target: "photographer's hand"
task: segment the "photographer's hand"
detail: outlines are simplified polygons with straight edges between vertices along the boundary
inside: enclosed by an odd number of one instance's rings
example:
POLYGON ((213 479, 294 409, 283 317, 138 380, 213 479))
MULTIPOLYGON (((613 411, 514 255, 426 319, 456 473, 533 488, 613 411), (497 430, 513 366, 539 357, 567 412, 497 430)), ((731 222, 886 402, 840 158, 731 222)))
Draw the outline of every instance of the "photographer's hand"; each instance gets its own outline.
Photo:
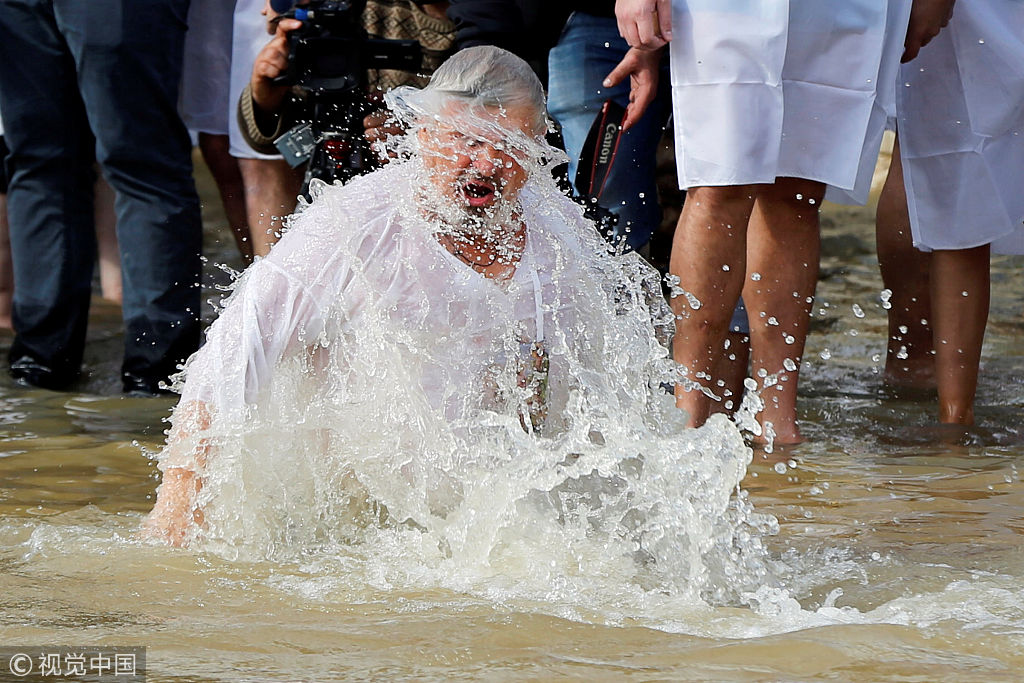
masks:
POLYGON ((250 84, 253 101, 257 108, 266 113, 274 113, 279 110, 290 89, 290 86, 273 82, 287 70, 289 50, 288 43, 288 32, 301 27, 303 22, 293 19, 283 19, 278 22, 274 38, 260 51, 255 60, 250 84))
POLYGON ((375 91, 368 94, 368 101, 379 108, 363 118, 364 136, 379 161, 383 164, 398 156, 393 145, 389 145, 388 140, 393 137, 406 135, 406 129, 384 103, 383 92, 375 91))

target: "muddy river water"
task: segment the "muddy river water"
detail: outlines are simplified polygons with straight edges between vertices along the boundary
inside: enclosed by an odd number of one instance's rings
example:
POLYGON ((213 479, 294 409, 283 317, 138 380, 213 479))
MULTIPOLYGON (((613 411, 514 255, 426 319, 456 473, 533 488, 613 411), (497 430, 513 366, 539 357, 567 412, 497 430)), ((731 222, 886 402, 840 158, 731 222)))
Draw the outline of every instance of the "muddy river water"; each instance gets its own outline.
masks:
MULTIPOLYGON (((978 427, 967 432, 938 430, 933 424, 934 402, 892 398, 880 391, 885 322, 872 228, 873 210, 827 206, 824 215, 823 271, 804 373, 801 416, 808 442, 787 452, 754 455, 741 485, 756 511, 775 518, 760 538, 778 569, 774 582, 717 605, 688 596, 619 591, 616 575, 587 576, 586 567, 529 567, 554 576, 549 593, 519 590, 503 577, 524 571, 496 565, 465 580, 425 578, 384 552, 345 551, 285 561, 242 561, 196 550, 175 550, 143 542, 135 536, 141 517, 151 507, 158 474, 146 454, 160 447, 171 400, 121 398, 115 382, 120 352, 119 310, 97 299, 93 312, 85 382, 71 394, 25 389, 0 376, 0 644, 146 645, 149 681, 259 680, 532 679, 747 681, 1024 681, 1024 488, 1019 475, 1024 455, 1024 259, 997 257, 993 263, 993 302, 978 398, 978 427), (584 591, 561 583, 566 575, 590 582, 584 591)), ((210 283, 224 281, 215 261, 237 264, 222 230, 210 239, 210 283)), ((565 556, 552 549, 549 565, 565 562, 565 556)))

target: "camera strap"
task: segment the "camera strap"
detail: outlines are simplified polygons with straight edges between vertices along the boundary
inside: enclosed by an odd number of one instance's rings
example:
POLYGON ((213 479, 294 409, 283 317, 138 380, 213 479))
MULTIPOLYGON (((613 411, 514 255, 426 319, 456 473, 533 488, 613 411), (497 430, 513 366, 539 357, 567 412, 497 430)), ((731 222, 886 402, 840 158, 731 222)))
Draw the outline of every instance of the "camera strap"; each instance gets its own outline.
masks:
POLYGON ((582 150, 574 183, 577 193, 582 197, 599 199, 611 169, 617 150, 622 132, 622 123, 626 113, 624 108, 612 100, 606 100, 592 125, 582 150))

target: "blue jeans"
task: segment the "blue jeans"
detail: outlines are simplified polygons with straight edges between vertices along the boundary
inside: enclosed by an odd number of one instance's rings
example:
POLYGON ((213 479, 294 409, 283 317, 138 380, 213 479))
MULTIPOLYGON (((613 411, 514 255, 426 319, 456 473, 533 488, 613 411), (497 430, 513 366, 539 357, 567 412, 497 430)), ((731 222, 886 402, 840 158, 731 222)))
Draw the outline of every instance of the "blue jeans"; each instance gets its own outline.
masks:
POLYGON ((15 282, 13 317, 16 334, 9 360, 41 363, 52 376, 55 389, 78 374, 82 358, 96 249, 93 221, 93 165, 96 160, 116 192, 117 231, 123 271, 125 342, 123 373, 156 380, 166 377, 198 347, 202 234, 198 199, 193 182, 189 138, 177 110, 188 0, 4 0, 0 13, 0 103, 8 147, 8 204, 15 282))
MULTIPOLYGON (((603 88, 602 81, 626 54, 629 45, 620 37, 614 18, 600 17, 577 11, 569 19, 556 46, 549 54, 549 112, 560 126, 569 158, 569 179, 575 179, 578 160, 589 130, 605 100, 613 99, 624 107, 629 103, 629 79, 612 89, 603 88)), ((619 237, 625 236, 627 245, 635 249, 647 243, 663 217, 656 190, 656 154, 671 107, 670 85, 667 69, 663 68, 657 97, 641 120, 622 137, 599 204, 617 214, 619 237)))

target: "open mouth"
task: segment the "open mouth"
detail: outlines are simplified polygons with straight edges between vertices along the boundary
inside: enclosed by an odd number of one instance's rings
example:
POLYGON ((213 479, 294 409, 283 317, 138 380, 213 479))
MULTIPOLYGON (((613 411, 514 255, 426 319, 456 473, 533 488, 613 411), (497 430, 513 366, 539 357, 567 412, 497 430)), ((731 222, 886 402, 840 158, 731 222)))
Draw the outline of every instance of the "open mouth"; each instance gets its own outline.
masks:
POLYGON ((463 185, 462 190, 463 194, 470 206, 475 207, 484 206, 491 203, 495 197, 495 188, 490 182, 478 179, 467 182, 463 185))

